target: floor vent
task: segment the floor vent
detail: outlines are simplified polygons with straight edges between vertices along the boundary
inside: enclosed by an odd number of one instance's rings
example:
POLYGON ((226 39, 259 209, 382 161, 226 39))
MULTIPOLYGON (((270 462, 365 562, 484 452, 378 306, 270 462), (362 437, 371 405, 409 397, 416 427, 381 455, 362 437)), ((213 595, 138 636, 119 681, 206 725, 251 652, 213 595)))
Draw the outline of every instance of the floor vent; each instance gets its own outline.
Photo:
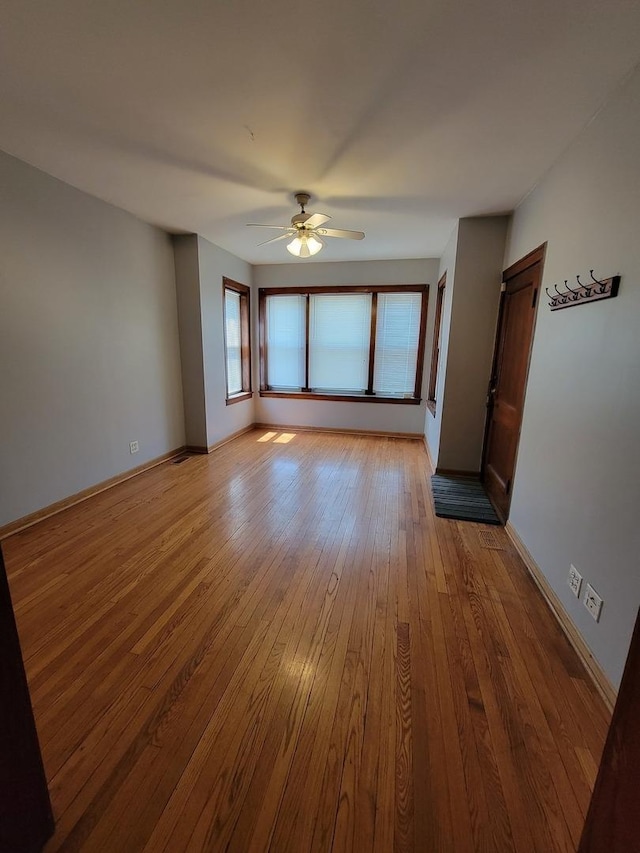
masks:
POLYGON ((505 550, 505 545, 500 541, 500 537, 492 530, 480 530, 478 534, 481 547, 497 550, 505 550))
POLYGON ((180 464, 186 461, 190 458, 191 454, 182 454, 172 460, 173 464, 180 464))

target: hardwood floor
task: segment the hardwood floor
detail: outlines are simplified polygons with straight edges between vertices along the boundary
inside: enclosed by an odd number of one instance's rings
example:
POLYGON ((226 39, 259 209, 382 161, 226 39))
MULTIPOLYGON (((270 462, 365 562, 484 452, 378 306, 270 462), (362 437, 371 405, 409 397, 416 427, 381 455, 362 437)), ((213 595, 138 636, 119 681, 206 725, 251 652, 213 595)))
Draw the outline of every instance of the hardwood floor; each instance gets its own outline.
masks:
POLYGON ((255 431, 236 439, 209 456, 194 456, 179 464, 167 463, 4 541, 4 551, 57 826, 47 850, 121 851, 425 851, 429 853, 572 851, 576 850, 609 720, 602 703, 502 529, 434 518, 427 458, 419 441, 311 433, 284 434, 255 431))

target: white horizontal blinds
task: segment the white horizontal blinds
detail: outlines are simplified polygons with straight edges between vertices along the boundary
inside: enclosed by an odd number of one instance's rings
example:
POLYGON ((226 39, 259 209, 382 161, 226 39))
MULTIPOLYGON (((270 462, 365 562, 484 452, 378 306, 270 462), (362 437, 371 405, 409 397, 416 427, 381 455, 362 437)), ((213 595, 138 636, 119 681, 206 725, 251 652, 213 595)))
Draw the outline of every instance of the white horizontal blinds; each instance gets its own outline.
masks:
POLYGON ((414 395, 415 387, 418 343, 419 339, 422 295, 418 293, 379 293, 377 299, 376 342, 373 389, 376 394, 385 395, 414 395))
POLYGON ((371 316, 371 294, 315 294, 310 296, 309 363, 309 384, 312 389, 330 391, 363 391, 367 389, 371 316))
POLYGON ((301 389, 305 383, 305 312, 306 300, 302 294, 267 296, 266 303, 267 381, 269 387, 284 389, 301 389))
POLYGON ((227 396, 242 392, 242 346, 241 325, 240 294, 225 288, 225 318, 226 354, 227 396))

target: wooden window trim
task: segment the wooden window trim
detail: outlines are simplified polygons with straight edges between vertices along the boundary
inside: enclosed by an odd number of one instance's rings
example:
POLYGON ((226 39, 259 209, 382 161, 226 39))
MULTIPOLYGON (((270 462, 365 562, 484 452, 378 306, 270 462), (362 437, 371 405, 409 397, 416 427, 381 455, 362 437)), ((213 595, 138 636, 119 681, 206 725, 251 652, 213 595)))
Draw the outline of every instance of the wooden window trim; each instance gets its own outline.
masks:
POLYGON ((251 294, 250 287, 223 276, 222 288, 223 304, 223 330, 225 361, 225 396, 226 406, 249 399, 253 396, 252 387, 250 306, 251 294), (228 383, 226 375, 227 349, 225 295, 227 290, 237 293, 240 297, 241 354, 242 386, 241 391, 231 395, 228 392, 228 383))
POLYGON ((436 399, 438 367, 440 348, 441 325, 444 301, 444 296, 446 285, 446 271, 438 282, 435 315, 434 333, 432 347, 429 386, 427 400, 427 406, 430 412, 435 416, 436 412, 436 399))
POLYGON ((265 397, 338 401, 388 403, 406 405, 418 405, 422 402, 421 397, 425 344, 429 286, 425 284, 407 285, 311 286, 259 288, 259 344, 260 396, 265 397), (326 294, 344 293, 359 293, 372 294, 372 308, 368 376, 368 388, 361 394, 314 392, 308 387, 309 367, 309 295, 314 294, 326 294), (422 293, 414 397, 381 396, 374 393, 373 388, 377 315, 377 297, 379 293, 422 293), (266 346, 266 300, 268 296, 294 294, 306 296, 305 335, 305 387, 298 391, 282 391, 273 389, 268 385, 266 346))
POLYGON ((231 396, 227 396, 225 401, 227 405, 232 405, 236 403, 241 402, 248 399, 251 399, 253 395, 253 391, 244 392, 244 391, 231 396))
POLYGON ((368 385, 365 394, 370 397, 376 393, 373 390, 375 363, 376 336, 377 324, 377 302, 378 292, 372 293, 371 310, 370 335, 368 374, 368 385))
POLYGON ((404 293, 417 292, 428 294, 429 284, 412 284, 410 285, 384 285, 324 286, 306 286, 259 288, 259 294, 261 298, 273 295, 305 294, 340 293, 389 293, 400 292, 404 293))
POLYGON ((319 400, 332 401, 339 401, 394 404, 407 405, 419 405, 423 400, 411 397, 384 397, 374 394, 369 395, 366 392, 361 394, 334 394, 319 392, 260 390, 260 396, 267 398, 279 398, 319 400))
POLYGON ((310 309, 310 303, 309 294, 306 294, 305 305, 305 383, 302 391, 306 393, 312 393, 309 384, 309 378, 310 368, 309 364, 310 360, 310 309))

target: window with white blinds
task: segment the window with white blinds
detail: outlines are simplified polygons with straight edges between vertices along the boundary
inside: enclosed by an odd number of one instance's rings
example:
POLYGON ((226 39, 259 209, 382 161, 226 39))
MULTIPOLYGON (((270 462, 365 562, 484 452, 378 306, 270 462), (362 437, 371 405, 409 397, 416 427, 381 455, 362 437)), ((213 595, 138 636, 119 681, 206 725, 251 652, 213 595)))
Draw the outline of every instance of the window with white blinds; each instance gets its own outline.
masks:
POLYGON ((421 312, 421 293, 379 293, 377 299, 376 336, 375 363, 373 389, 376 394, 389 395, 414 395, 421 312))
POLYGON ((424 285, 407 286, 273 289, 260 289, 261 367, 261 394, 298 394, 336 399, 389 400, 393 402, 420 402, 420 393, 428 287, 424 285))
POLYGON ((306 301, 304 296, 296 294, 267 298, 266 335, 267 367, 268 383, 270 387, 280 389, 301 389, 305 384, 305 321, 306 301))
POLYGON ((237 402, 251 397, 251 367, 249 306, 250 290, 247 286, 227 278, 223 276, 223 313, 226 380, 226 404, 237 402))
POLYGON ((371 318, 371 294, 319 294, 310 296, 309 355, 309 385, 313 390, 365 392, 367 388, 371 318))
POLYGON ((241 331, 240 302, 240 293, 226 289, 225 294, 226 353, 227 396, 242 392, 241 331))

